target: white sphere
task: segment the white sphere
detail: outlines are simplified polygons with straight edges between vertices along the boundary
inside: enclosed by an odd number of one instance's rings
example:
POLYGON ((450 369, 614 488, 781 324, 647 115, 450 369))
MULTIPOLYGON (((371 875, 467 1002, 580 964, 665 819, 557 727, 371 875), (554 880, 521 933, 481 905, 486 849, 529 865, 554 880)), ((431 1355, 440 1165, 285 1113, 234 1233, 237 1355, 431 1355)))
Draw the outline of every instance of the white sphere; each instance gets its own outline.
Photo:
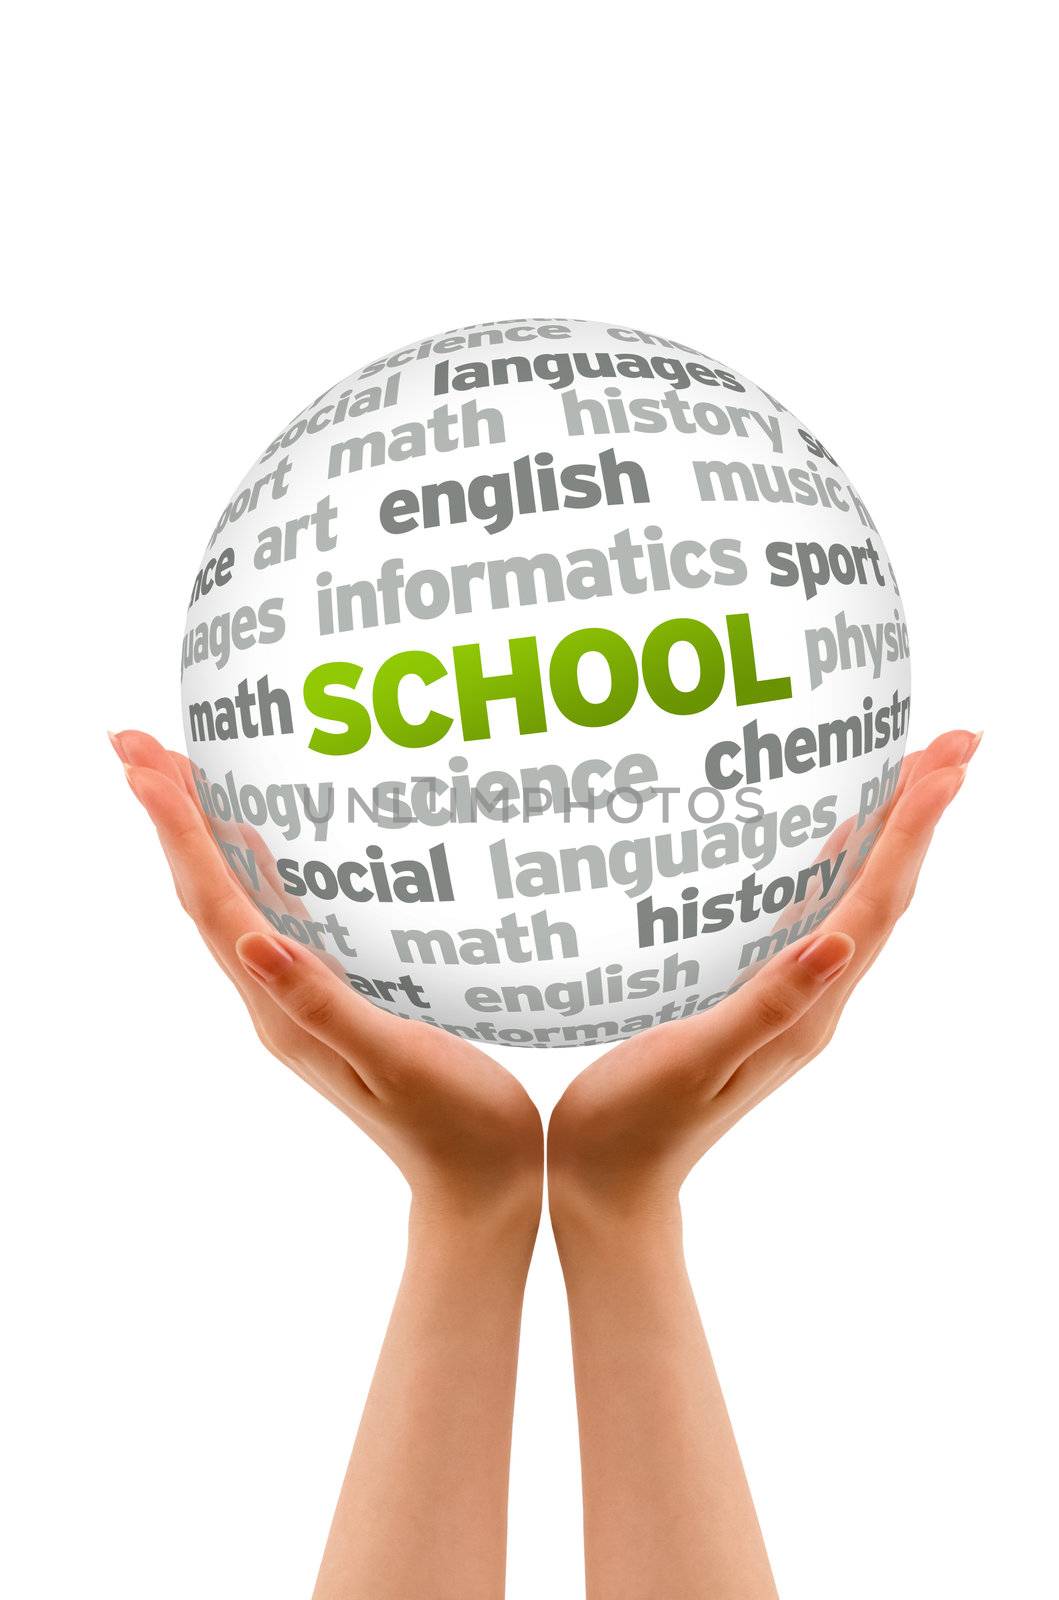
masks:
POLYGON ((562 318, 528 318, 451 330, 371 362, 320 395, 270 441, 221 514, 195 581, 182 652, 185 728, 200 800, 229 862, 275 928, 338 963, 353 987, 383 1008, 488 1044, 552 1047, 615 1041, 714 1006, 785 943, 818 925, 850 883, 893 793, 905 745, 909 698, 908 637, 890 563, 866 505, 828 449, 769 392, 694 347, 635 329, 562 318))

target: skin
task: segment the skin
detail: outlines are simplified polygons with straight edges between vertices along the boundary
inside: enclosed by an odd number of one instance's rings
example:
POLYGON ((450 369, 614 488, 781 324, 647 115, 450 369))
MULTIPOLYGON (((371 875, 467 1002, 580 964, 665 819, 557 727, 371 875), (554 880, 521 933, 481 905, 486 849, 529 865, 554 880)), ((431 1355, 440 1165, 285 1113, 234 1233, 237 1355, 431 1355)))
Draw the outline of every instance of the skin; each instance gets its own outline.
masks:
MULTIPOLYGON (((552 1114, 546 1146, 550 1213, 569 1298, 582 1457, 588 1600, 772 1600, 776 1588, 686 1270, 681 1237, 680 1188, 695 1163, 732 1125, 824 1048, 851 993, 908 905, 935 826, 961 784, 978 737, 954 730, 906 761, 890 813, 857 832, 847 821, 827 844, 832 857, 842 845, 851 864, 870 849, 865 868, 818 931, 787 947, 716 1009, 627 1041, 595 1062, 570 1084, 552 1114)), ((325 1549, 313 1600, 496 1600, 503 1595, 511 1423, 524 1286, 542 1207, 545 1143, 539 1112, 515 1078, 464 1040, 383 1012, 347 986, 339 966, 276 934, 218 850, 195 796, 189 763, 142 732, 111 736, 132 788, 157 829, 181 903, 243 999, 263 1043, 361 1128, 397 1163, 412 1191, 407 1263, 325 1549)), ((263 841, 245 828, 218 830, 224 841, 252 851, 261 876, 256 898, 280 911, 290 909, 263 841)))

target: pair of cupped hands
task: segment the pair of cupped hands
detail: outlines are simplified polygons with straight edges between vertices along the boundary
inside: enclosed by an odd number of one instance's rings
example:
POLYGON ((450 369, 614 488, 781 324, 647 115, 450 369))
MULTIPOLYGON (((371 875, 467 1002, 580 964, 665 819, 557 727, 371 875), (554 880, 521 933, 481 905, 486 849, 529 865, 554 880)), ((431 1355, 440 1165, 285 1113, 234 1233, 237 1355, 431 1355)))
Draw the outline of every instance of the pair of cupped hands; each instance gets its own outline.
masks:
MULTIPOLYGON (((111 735, 131 787, 156 827, 181 904, 245 1003, 257 1034, 269 1050, 339 1108, 395 1161, 407 1180, 419 1215, 538 1223, 546 1156, 552 1221, 614 1219, 672 1207, 691 1168, 725 1132, 824 1048, 856 984, 872 964, 910 900, 937 822, 959 789, 980 736, 955 729, 906 759, 892 804, 858 831, 848 821, 826 845, 833 857, 841 844, 851 873, 866 854, 863 868, 821 927, 788 946, 714 1009, 658 1028, 611 1048, 573 1080, 554 1107, 545 1137, 539 1110, 516 1078, 472 1044, 435 1028, 388 1014, 351 989, 339 972, 304 947, 278 935, 218 851, 197 799, 190 763, 141 731, 111 735)), ((266 891, 281 905, 283 891, 261 841, 245 830, 266 891)))

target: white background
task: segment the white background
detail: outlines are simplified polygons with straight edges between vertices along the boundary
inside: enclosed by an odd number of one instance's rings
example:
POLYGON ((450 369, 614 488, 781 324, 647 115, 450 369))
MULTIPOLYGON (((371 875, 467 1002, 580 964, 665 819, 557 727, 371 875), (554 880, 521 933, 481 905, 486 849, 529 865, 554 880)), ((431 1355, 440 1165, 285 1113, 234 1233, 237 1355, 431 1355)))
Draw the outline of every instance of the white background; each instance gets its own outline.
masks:
MULTIPOLYGON (((824 1057, 712 1152, 685 1194, 689 1257, 784 1600, 1046 1600, 1059 1594, 1055 1539, 1054 1231, 1056 1111, 1054 1019, 1055 260, 1046 253, 1055 159, 1048 42, 1030 4, 842 6, 77 6, 24 12, 6 38, 4 419, 5 1087, 0 1129, 3 1215, 3 1593, 15 1599, 236 1600, 307 1596, 400 1268, 406 1197, 387 1161, 263 1051, 175 903, 149 825, 126 790, 103 729, 137 725, 179 739, 178 655, 186 600, 205 538, 248 462, 300 406, 341 374, 412 337, 481 319, 536 314, 620 319, 716 352, 770 387, 829 442, 868 499, 901 578, 913 638, 914 743, 948 726, 985 727, 983 747, 929 858, 916 902, 824 1057)), ((581 1594, 576 1436, 561 1278, 545 1234, 529 1284, 514 1450, 509 1596, 581 1594)), ((571 1071, 570 1052, 511 1057, 546 1107, 571 1071)))

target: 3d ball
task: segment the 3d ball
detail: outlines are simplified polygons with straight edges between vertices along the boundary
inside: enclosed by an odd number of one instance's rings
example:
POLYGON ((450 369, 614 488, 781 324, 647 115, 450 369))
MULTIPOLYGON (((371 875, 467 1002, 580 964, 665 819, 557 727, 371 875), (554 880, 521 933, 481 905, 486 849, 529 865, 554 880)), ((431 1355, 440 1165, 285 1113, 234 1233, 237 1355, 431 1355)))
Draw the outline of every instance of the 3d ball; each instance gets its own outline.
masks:
POLYGON ((909 717, 908 637, 893 571, 868 506, 826 444, 771 394, 713 355, 640 329, 564 318, 525 318, 452 329, 372 361, 319 395, 271 438, 220 514, 193 585, 181 655, 185 732, 201 805, 233 870, 275 929, 338 963, 350 986, 381 1008, 484 1044, 553 1048, 614 1042, 712 1008, 782 947, 822 923, 854 878, 895 792, 909 717))

